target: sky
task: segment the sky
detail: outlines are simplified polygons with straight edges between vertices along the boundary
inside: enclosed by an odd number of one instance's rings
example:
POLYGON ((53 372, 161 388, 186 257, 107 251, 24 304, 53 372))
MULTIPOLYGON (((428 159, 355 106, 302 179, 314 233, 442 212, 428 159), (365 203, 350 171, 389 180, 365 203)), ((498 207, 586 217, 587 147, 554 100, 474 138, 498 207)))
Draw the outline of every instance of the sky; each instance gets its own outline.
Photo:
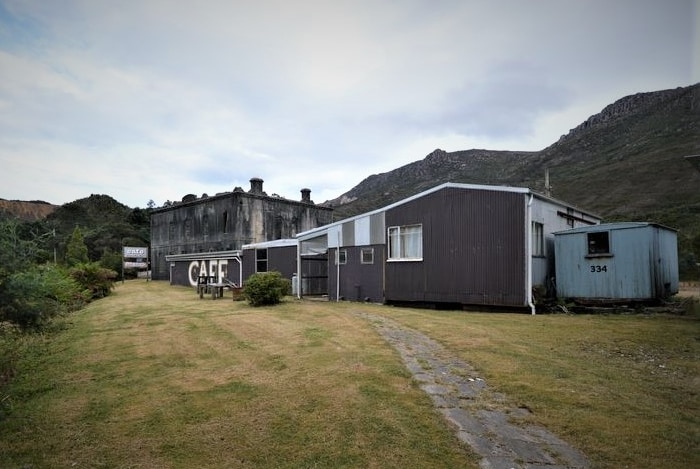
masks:
POLYGON ((265 192, 299 201, 301 188, 309 188, 316 204, 341 196, 372 174, 384 173, 419 160, 438 148, 448 151, 479 149, 530 151, 543 149, 610 103, 630 94, 687 86, 700 82, 700 0, 330 0, 326 1, 210 0, 0 0, 0 197, 9 200, 40 200, 59 205, 96 194, 105 194, 132 208, 181 200, 186 194, 209 195, 250 187, 250 178, 262 178, 265 192))

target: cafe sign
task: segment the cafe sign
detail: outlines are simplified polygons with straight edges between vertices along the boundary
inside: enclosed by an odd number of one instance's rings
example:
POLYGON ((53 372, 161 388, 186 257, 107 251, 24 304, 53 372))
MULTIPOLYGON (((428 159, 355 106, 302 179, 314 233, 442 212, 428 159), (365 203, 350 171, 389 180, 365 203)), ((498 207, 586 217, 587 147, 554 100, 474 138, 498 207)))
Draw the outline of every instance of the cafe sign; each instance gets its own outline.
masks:
POLYGON ((123 257, 127 259, 148 259, 148 247, 128 247, 124 246, 123 249, 123 257))

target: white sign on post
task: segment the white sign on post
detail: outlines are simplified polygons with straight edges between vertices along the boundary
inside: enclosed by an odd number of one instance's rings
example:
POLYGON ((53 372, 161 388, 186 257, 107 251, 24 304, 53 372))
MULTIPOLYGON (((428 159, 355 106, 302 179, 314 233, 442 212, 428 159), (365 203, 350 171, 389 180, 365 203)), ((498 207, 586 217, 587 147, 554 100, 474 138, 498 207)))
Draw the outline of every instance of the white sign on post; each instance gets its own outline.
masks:
POLYGON ((123 247, 123 258, 140 259, 144 259, 148 258, 148 247, 123 247))
MULTIPOLYGON (((148 247, 129 247, 123 246, 122 273, 122 282, 124 279, 124 269, 131 269, 148 270, 148 247)), ((150 274, 147 271, 147 281, 150 274)))

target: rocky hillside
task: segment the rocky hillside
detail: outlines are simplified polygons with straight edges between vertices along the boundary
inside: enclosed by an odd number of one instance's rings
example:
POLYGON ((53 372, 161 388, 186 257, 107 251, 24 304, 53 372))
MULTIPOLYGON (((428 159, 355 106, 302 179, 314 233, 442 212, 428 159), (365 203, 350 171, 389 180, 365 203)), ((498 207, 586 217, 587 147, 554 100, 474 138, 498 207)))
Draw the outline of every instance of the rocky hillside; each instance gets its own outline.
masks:
POLYGON ((536 152, 473 150, 450 152, 435 150, 423 159, 386 173, 370 176, 339 198, 327 202, 335 207, 336 218, 340 219, 378 208, 444 182, 522 186, 545 194, 545 172, 549 170, 551 196, 601 215, 605 221, 653 221, 678 229, 680 267, 682 274, 696 276, 696 263, 700 261, 700 172, 684 156, 700 153, 700 83, 693 86, 627 96, 606 107, 570 131, 549 147, 536 152))
POLYGON ((688 87, 627 96, 610 105, 575 128, 553 145, 536 152, 473 150, 450 152, 435 150, 423 159, 386 173, 370 176, 348 192, 326 203, 335 207, 337 218, 344 218, 383 206, 444 182, 523 186, 544 193, 545 170, 549 170, 553 196, 595 212, 610 220, 655 218, 679 226, 685 224, 674 213, 684 213, 700 217, 700 172, 695 170, 683 156, 700 153, 700 84, 688 87))
POLYGON ((33 221, 42 220, 55 211, 59 207, 43 201, 21 201, 0 199, 0 216, 7 216, 19 219, 25 221, 33 221))

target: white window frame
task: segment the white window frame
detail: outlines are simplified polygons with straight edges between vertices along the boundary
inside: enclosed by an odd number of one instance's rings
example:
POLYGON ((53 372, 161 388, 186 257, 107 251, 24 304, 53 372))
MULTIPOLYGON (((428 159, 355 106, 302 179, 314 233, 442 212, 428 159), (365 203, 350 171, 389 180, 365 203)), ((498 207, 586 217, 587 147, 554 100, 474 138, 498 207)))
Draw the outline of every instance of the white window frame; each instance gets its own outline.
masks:
POLYGON ((387 251, 388 261, 392 262, 399 261, 423 261, 422 240, 422 224, 414 224, 412 225, 392 226, 387 228, 387 241, 388 247, 387 251))
POLYGON ((361 264, 374 264, 374 248, 362 248, 361 251, 361 264))
POLYGON ((532 250, 531 255, 534 257, 545 257, 544 229, 544 224, 539 222, 533 221, 532 224, 532 250))
POLYGON ((337 257, 335 265, 343 265, 347 264, 348 254, 346 249, 340 248, 342 249, 337 249, 337 257))

